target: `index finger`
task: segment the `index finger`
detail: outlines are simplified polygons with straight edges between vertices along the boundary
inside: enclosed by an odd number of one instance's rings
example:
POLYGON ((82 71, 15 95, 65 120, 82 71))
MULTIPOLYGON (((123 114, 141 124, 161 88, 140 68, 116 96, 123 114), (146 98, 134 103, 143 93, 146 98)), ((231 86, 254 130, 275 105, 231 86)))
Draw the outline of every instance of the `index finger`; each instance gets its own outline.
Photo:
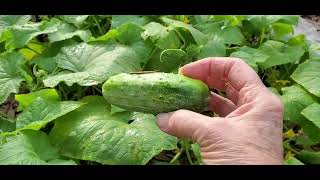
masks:
POLYGON ((232 100, 236 105, 239 99, 250 98, 252 94, 254 98, 256 93, 258 93, 265 87, 258 75, 253 69, 242 60, 237 58, 223 57, 215 57, 211 58, 206 58, 186 65, 180 69, 181 73, 192 78, 201 80, 205 83, 211 88, 224 91, 227 93, 228 98, 232 100), (249 92, 251 95, 247 96, 249 92))

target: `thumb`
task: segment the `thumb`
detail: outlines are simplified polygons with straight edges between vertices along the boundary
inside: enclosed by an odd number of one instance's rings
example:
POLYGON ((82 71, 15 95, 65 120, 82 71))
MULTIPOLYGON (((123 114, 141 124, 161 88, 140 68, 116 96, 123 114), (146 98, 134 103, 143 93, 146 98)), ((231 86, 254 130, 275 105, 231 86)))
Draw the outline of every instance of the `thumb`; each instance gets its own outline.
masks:
POLYGON ((208 126, 210 121, 212 121, 212 118, 203 115, 187 110, 178 110, 178 111, 167 113, 162 113, 157 115, 157 124, 161 130, 171 135, 175 136, 179 138, 183 138, 190 139, 197 142, 204 136, 208 134, 208 126))

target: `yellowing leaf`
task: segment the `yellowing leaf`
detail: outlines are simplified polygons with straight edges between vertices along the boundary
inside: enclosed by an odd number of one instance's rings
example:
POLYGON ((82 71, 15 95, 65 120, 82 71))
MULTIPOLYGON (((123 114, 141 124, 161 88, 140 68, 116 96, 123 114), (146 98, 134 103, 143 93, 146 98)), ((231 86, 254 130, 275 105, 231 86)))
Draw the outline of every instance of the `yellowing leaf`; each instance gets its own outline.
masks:
POLYGON ((295 155, 290 151, 288 151, 285 156, 284 159, 285 161, 289 159, 295 155))
POLYGON ((26 60, 30 60, 38 54, 36 52, 31 50, 27 48, 23 48, 18 51, 23 55, 26 60))
POLYGON ((288 131, 284 133, 284 138, 291 138, 296 136, 296 135, 293 130, 294 129, 292 129, 288 130, 288 131))

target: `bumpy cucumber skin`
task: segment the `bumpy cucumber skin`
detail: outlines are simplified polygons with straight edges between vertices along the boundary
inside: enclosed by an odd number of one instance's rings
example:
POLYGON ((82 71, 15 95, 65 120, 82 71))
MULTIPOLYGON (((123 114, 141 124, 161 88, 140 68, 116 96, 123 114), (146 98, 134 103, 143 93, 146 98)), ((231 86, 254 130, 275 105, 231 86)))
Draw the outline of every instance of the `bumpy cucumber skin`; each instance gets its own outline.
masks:
POLYGON ((136 74, 131 74, 123 73, 111 77, 103 84, 102 91, 104 97, 109 103, 130 111, 141 112, 155 114, 174 111, 180 109, 185 109, 197 112, 203 111, 207 106, 210 93, 209 88, 201 81, 190 78, 182 75, 169 73, 158 73, 136 74))

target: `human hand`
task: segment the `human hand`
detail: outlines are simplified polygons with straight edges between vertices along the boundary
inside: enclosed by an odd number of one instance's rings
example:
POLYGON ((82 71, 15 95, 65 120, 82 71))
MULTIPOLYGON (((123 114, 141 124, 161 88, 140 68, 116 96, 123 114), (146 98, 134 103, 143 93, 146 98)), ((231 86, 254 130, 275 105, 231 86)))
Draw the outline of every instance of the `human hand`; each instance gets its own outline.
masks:
POLYGON ((221 117, 210 117, 187 110, 179 110, 174 112, 158 114, 157 118, 157 123, 161 130, 176 137, 190 139, 198 143, 201 148, 201 154, 204 164, 282 164, 283 160, 282 132, 283 120, 283 106, 279 98, 266 88, 255 71, 248 66, 244 61, 237 58, 220 58, 208 58, 191 63, 181 68, 180 73, 195 79, 201 80, 211 88, 226 92, 227 99, 213 92, 211 95, 208 109, 215 112, 221 117))

